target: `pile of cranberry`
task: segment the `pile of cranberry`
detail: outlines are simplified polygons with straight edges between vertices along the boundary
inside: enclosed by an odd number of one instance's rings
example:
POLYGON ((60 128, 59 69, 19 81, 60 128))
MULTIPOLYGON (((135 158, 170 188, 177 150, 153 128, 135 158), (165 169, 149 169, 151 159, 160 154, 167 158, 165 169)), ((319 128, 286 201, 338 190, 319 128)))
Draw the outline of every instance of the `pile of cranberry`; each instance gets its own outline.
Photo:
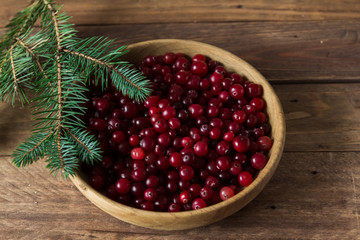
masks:
POLYGON ((110 87, 102 91, 94 86, 91 91, 91 105, 87 114, 88 129, 97 136, 104 154, 101 162, 94 166, 87 166, 82 169, 88 173, 91 186, 104 193, 107 197, 124 204, 145 210, 173 212, 200 209, 232 197, 243 188, 250 185, 258 172, 266 165, 268 152, 272 146, 272 141, 269 137, 270 128, 265 111, 262 86, 248 81, 239 74, 228 72, 217 62, 199 54, 189 58, 183 54, 166 53, 165 55, 145 57, 139 67, 140 71, 152 81, 152 95, 143 103, 138 103, 110 87))

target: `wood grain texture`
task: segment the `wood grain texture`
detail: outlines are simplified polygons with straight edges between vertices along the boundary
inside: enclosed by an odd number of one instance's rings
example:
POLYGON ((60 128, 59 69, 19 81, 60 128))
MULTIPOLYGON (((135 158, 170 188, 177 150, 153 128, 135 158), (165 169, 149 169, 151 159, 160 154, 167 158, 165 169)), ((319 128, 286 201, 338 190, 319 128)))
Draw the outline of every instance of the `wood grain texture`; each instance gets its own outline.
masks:
POLYGON ((200 41, 211 44, 229 51, 247 61, 261 72, 270 82, 360 82, 360 43, 359 39, 360 33, 359 27, 360 21, 331 21, 267 22, 220 23, 154 24, 136 24, 132 25, 77 27, 80 36, 85 37, 100 35, 118 39, 119 44, 129 44, 146 40, 166 38, 174 38, 200 41))
MULTIPOLYGON (((217 46, 231 52, 245 60, 259 70, 269 81, 279 83, 292 82, 296 83, 303 82, 360 82, 360 32, 359 28, 360 20, 340 21, 303 21, 271 22, 242 22, 220 23, 189 23, 149 24, 128 24, 113 26, 76 26, 80 37, 103 36, 117 39, 118 44, 129 44, 152 39, 173 38, 199 41, 217 46)), ((0 34, 5 30, 0 29, 0 34)))
POLYGON ((195 229, 183 231, 166 232, 142 228, 122 222, 108 215, 94 206, 74 188, 70 182, 60 181, 50 176, 42 161, 24 169, 16 169, 10 163, 10 159, 6 157, 0 158, 0 236, 6 236, 1 239, 181 239, 225 239, 259 239, 356 239, 360 233, 359 211, 360 167, 360 153, 352 152, 312 152, 308 153, 292 152, 284 154, 275 175, 259 196, 252 201, 248 206, 231 216, 215 224, 195 229))
MULTIPOLYGON (((360 84, 356 83, 350 84, 273 84, 273 87, 278 96, 283 107, 286 119, 287 131, 285 149, 287 151, 358 151, 360 147, 360 84)), ((0 146, 0 155, 8 155, 12 152, 16 145, 22 142, 29 135, 31 126, 30 115, 29 110, 23 110, 19 108, 13 108, 9 105, 4 103, 0 103, 0 146)))
MULTIPOLYGON (((134 23, 156 23, 181 22, 223 22, 246 21, 283 21, 294 20, 298 21, 309 20, 360 19, 359 11, 360 7, 357 0, 339 1, 315 0, 292 0, 294 1, 282 0, 259 1, 245 0, 240 1, 234 0, 185 0, 178 2, 163 0, 139 0, 135 1, 127 0, 86 0, 80 1, 62 0, 58 0, 57 4, 64 5, 63 10, 73 17, 73 22, 78 25, 94 25, 134 23)), ((0 0, 0 27, 5 26, 9 19, 17 12, 24 8, 31 0, 0 0)))

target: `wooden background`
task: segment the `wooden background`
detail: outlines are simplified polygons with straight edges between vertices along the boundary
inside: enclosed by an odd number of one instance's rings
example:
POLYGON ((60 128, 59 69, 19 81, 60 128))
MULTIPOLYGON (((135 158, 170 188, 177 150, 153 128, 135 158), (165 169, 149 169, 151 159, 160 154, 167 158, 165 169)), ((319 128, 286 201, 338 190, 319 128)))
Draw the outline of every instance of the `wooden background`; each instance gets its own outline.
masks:
MULTIPOLYGON (((117 38, 119 43, 127 44, 150 39, 169 38, 192 39, 215 45, 230 51, 256 67, 272 84, 280 99, 286 115, 287 125, 287 140, 284 154, 275 175, 261 194, 245 208, 224 220, 208 226, 191 230, 170 232, 150 230, 124 223, 104 213, 83 197, 70 181, 57 180, 50 176, 41 162, 24 169, 16 169, 11 163, 10 155, 16 145, 25 139, 31 126, 29 111, 0 103, 0 239, 202 239, 360 239, 360 95, 360 2, 356 0, 338 1, 316 0, 195 0, 172 1, 168 0, 81 0, 58 0, 64 6, 63 10, 72 16, 80 36, 102 35, 117 38)), ((4 32, 4 27, 10 18, 27 4, 29 0, 0 0, 0 33, 4 32)))

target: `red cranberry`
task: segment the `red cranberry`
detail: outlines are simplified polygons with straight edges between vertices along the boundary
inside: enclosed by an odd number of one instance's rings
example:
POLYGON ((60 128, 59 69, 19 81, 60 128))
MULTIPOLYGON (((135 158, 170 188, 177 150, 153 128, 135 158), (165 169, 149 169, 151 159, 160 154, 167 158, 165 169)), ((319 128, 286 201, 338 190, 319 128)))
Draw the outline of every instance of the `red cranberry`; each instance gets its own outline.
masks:
POLYGON ((247 171, 242 171, 238 176, 238 181, 240 185, 245 187, 248 186, 252 183, 253 179, 251 173, 247 171))
POLYGON ((129 192, 131 188, 131 184, 129 180, 125 178, 120 178, 116 183, 116 191, 120 194, 125 194, 129 192))
POLYGON ((230 96, 235 99, 240 99, 244 96, 245 92, 244 88, 239 84, 233 84, 229 89, 230 96))
POLYGON ((192 203, 192 209, 195 210, 199 209, 204 208, 207 206, 206 202, 201 198, 196 198, 192 203))
POLYGON ((110 104, 109 101, 104 98, 101 98, 97 100, 96 105, 96 109, 101 112, 103 113, 108 112, 110 108, 110 104))
POLYGON ((259 152, 256 153, 255 153, 251 156, 250 160, 252 167, 259 170, 260 169, 264 168, 267 162, 266 156, 263 154, 259 152))
POLYGON ((104 180, 102 176, 98 175, 93 175, 90 179, 90 184, 93 188, 97 190, 101 189, 104 185, 104 180))
POLYGON ((193 104, 191 105, 190 105, 188 109, 191 117, 193 118, 197 118, 202 116, 204 114, 204 110, 202 106, 198 104, 193 104))
POLYGON ((255 83, 250 83, 246 88, 246 92, 248 96, 248 97, 253 98, 257 97, 261 97, 263 93, 263 89, 262 86, 255 83))
POLYGON ((208 144, 202 141, 197 142, 194 146, 194 151, 197 156, 202 157, 206 156, 208 152, 208 144))
POLYGON ((179 175, 181 179, 185 181, 189 181, 189 180, 193 179, 194 175, 194 171, 192 167, 185 165, 184 165, 179 168, 179 175))
POLYGON ((137 159, 141 160, 145 158, 145 153, 143 149, 141 148, 133 148, 131 151, 131 156, 133 159, 137 159))
POLYGON ((190 68, 192 73, 200 76, 201 77, 205 76, 206 75, 208 71, 208 67, 206 63, 202 61, 194 61, 191 66, 191 68, 190 68))
POLYGON ((208 186, 205 186, 201 188, 200 191, 200 197, 203 199, 207 200, 213 197, 214 193, 213 189, 212 188, 208 186))
POLYGON ((222 187, 219 192, 221 200, 223 200, 223 201, 228 199, 234 196, 234 194, 235 194, 233 189, 227 186, 223 187, 222 187))
POLYGON ((163 58, 163 60, 165 64, 170 65, 174 63, 176 59, 176 57, 174 53, 166 53, 163 58))
POLYGON ((238 136, 233 139, 232 144, 234 149, 239 152, 245 152, 249 149, 250 145, 250 141, 248 137, 246 136, 238 136))
POLYGON ((157 200, 158 196, 156 190, 153 188, 149 188, 144 191, 144 196, 145 200, 150 201, 148 202, 153 202, 157 200))
POLYGON ((182 164, 182 155, 179 153, 175 152, 171 154, 169 160, 169 164, 174 167, 176 168, 181 166, 182 164))
POLYGON ((259 139, 258 137, 257 144, 260 150, 265 151, 267 151, 271 149, 272 145, 272 140, 267 136, 261 136, 259 139))

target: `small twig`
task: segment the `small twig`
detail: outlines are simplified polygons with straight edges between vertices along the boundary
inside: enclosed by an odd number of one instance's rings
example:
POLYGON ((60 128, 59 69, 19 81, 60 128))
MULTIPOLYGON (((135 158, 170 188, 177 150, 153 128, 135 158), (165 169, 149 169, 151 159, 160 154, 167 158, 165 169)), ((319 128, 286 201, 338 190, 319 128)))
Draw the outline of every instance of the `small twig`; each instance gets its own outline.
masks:
POLYGON ((13 50, 12 47, 10 53, 10 57, 12 72, 14 80, 14 91, 17 92, 18 86, 18 80, 16 76, 16 72, 14 63, 13 54, 13 50))
POLYGON ((58 133, 57 140, 57 151, 59 155, 59 159, 61 160, 62 164, 63 165, 64 165, 64 161, 62 155, 61 144, 62 124, 61 126, 62 116, 62 90, 61 85, 62 81, 61 68, 61 64, 60 60, 61 56, 61 41, 59 28, 57 19, 56 18, 56 12, 52 5, 46 0, 42 0, 51 12, 52 18, 52 22, 53 20, 56 35, 57 43, 57 49, 58 53, 56 54, 57 74, 58 94, 58 98, 59 110, 57 116, 58 114, 58 124, 57 129, 58 133))
POLYGON ((74 137, 74 140, 84 147, 90 154, 93 154, 93 152, 79 139, 67 128, 64 129, 70 134, 73 139, 74 137))
POLYGON ((140 87, 132 82, 131 80, 127 78, 121 73, 112 65, 105 62, 89 56, 82 53, 81 53, 64 48, 63 47, 62 51, 87 59, 96 63, 104 66, 108 68, 112 71, 116 72, 118 74, 129 83, 136 88, 141 91, 142 90, 141 87, 140 87))
POLYGON ((44 75, 45 78, 48 78, 40 62, 38 55, 33 52, 21 39, 17 38, 15 38, 25 50, 29 52, 35 60, 35 61, 43 75, 44 75))
POLYGON ((28 151, 21 156, 20 159, 23 159, 25 155, 26 155, 33 151, 37 148, 52 135, 53 132, 52 131, 47 135, 39 142, 33 147, 28 151))

